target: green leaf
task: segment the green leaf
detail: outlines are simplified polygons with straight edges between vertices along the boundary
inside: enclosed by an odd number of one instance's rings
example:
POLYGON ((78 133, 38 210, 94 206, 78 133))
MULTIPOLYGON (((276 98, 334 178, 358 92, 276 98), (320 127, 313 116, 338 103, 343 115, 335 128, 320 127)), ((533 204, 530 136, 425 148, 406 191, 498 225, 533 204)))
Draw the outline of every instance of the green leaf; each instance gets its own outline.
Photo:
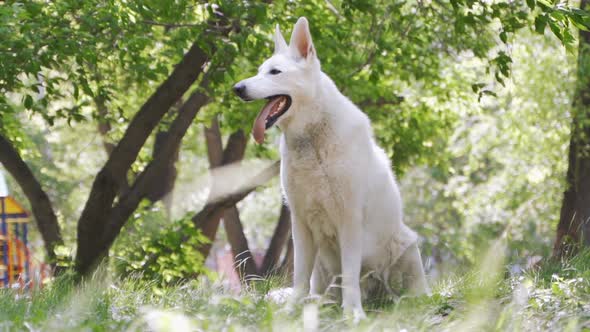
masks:
POLYGON ((543 16, 537 16, 535 19, 534 25, 535 27, 535 31, 540 34, 543 34, 546 26, 547 24, 547 20, 548 20, 546 16, 542 15, 543 16))
POLYGON ((507 35, 506 31, 502 31, 499 35, 500 38, 502 42, 507 43, 507 35))
POLYGON ((76 100, 80 99, 79 98, 79 89, 77 84, 73 84, 73 95, 76 100))
POLYGON ((503 86, 505 86, 505 83, 503 79, 500 75, 500 72, 496 72, 494 76, 495 76, 496 81, 499 83, 503 86))
POLYGON ((497 94, 494 92, 490 90, 483 90, 480 92, 484 95, 488 95, 492 96, 497 97, 497 94))
POLYGON ((526 0, 526 3, 528 7, 532 10, 535 8, 536 1, 534 0, 526 0))
POLYGON ((584 31, 590 31, 590 26, 586 23, 582 17, 576 14, 571 14, 573 15, 568 16, 570 22, 577 28, 584 31))
POLYGON ((94 97, 94 94, 88 82, 84 77, 80 78, 80 83, 82 87, 82 90, 89 96, 94 97))
POLYGON ((539 3, 544 6, 549 8, 553 7, 553 4, 551 0, 538 0, 538 4, 539 3))
POLYGON ((561 30, 558 24, 554 21, 549 21, 549 26, 551 30, 554 34, 560 41, 564 42, 564 38, 561 32, 561 30))
POLYGON ((24 104, 25 108, 30 109, 32 109, 33 104, 33 100, 32 96, 28 95, 27 94, 24 100, 24 104))
POLYGON ((571 33, 569 29, 564 29, 564 34, 563 43, 566 48, 567 51, 573 54, 575 51, 576 39, 571 33))
POLYGON ((553 11, 550 13, 551 17, 552 17, 558 21, 564 21, 565 19, 565 14, 559 11, 553 11))
POLYGON ((478 93, 485 85, 485 83, 475 83, 474 85, 473 83, 471 87, 474 93, 478 93))

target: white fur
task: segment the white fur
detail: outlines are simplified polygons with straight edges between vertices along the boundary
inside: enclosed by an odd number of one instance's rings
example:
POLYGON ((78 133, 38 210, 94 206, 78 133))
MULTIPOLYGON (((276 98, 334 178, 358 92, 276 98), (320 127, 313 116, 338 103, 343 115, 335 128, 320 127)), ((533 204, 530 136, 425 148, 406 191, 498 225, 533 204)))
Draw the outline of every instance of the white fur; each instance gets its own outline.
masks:
POLYGON ((394 283, 404 276, 403 285, 415 294, 427 293, 427 286, 416 241, 417 235, 403 223, 401 197, 386 154, 375 142, 368 117, 340 92, 330 78, 321 71, 305 18, 299 18, 288 47, 277 26, 275 34, 275 54, 262 64, 257 75, 238 83, 245 85, 248 99, 258 99, 279 94, 288 94, 292 99, 292 107, 276 122, 282 131, 280 146, 281 160, 281 184, 292 215, 295 262, 294 271, 294 287, 298 295, 329 293, 339 295, 339 288, 331 287, 336 282, 340 281, 343 308, 357 317, 364 317, 361 301, 362 296, 369 296, 376 288, 390 292, 394 283), (268 74, 272 68, 282 72, 277 75, 268 74))

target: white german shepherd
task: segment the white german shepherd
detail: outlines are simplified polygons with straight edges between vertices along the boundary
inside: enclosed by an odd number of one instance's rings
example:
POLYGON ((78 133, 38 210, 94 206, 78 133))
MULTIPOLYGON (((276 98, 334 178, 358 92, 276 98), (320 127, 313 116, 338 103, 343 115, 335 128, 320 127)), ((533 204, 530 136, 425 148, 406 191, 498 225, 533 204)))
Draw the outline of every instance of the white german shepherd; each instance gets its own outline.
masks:
POLYGON ((281 163, 281 184, 292 214, 292 231, 294 243, 294 287, 297 295, 330 293, 341 297, 344 310, 356 318, 364 317, 361 299, 377 292, 392 292, 392 286, 400 283, 413 294, 421 294, 428 291, 418 247, 416 234, 403 223, 401 197, 387 156, 375 142, 369 118, 338 90, 334 83, 320 68, 306 18, 300 17, 295 26, 288 46, 277 25, 274 37, 275 48, 273 56, 261 65, 256 76, 243 80, 234 86, 234 90, 243 100, 268 99, 267 103, 256 118, 253 129, 253 136, 258 143, 264 141, 264 131, 276 123, 282 131, 280 143, 281 163))

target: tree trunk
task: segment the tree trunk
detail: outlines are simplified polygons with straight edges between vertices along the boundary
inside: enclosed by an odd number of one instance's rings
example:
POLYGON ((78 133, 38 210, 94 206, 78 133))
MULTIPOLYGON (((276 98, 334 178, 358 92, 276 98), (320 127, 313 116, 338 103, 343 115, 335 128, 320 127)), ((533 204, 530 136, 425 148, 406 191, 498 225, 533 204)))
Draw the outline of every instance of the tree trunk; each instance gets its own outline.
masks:
POLYGON ((157 155, 141 174, 137 178, 129 190, 124 195, 120 197, 118 203, 104 216, 101 231, 95 235, 93 246, 87 247, 86 256, 84 261, 78 259, 80 255, 77 256, 77 271, 84 273, 93 270, 93 268, 108 251, 110 247, 120 232, 125 223, 138 206, 142 199, 146 197, 153 183, 154 179, 159 179, 159 175, 165 171, 167 163, 177 152, 182 139, 200 108, 208 102, 207 96, 200 92, 194 92, 182 107, 172 124, 169 131, 168 138, 157 155))
POLYGON ((279 263, 283 249, 287 243, 289 238, 291 227, 290 216, 290 212, 288 208, 285 204, 282 204, 278 222, 265 255, 261 270, 261 275, 266 277, 276 272, 280 269, 279 263))
POLYGON ((258 276, 258 268, 249 247, 247 239, 244 233, 243 227, 239 215, 239 211, 235 205, 225 211, 223 216, 224 226, 233 254, 235 267, 242 282, 249 282, 253 278, 258 276))
POLYGON ((108 220, 110 210, 118 191, 121 179, 126 178, 128 171, 151 132, 173 104, 180 98, 194 82, 200 74, 202 66, 208 59, 207 55, 199 46, 196 41, 167 79, 154 93, 141 108, 131 121, 123 137, 112 152, 103 168, 98 173, 95 179, 87 201, 78 223, 77 254, 75 263, 77 272, 83 275, 91 271, 101 258, 96 256, 97 250, 102 253, 102 248, 105 244, 99 242, 105 228, 105 219, 108 220))
MULTIPOLYGON (((210 128, 205 128, 205 137, 207 144, 208 156, 210 163, 210 167, 213 176, 211 189, 208 200, 208 205, 214 197, 218 197, 218 180, 215 179, 213 169, 217 167, 225 166, 238 161, 242 159, 245 152, 247 139, 244 134, 243 131, 239 130, 231 135, 228 140, 225 150, 222 150, 222 140, 217 118, 214 118, 210 128)), ((212 244, 215 239, 221 218, 223 214, 201 222, 198 228, 205 237, 210 240, 210 243, 202 245, 199 249, 199 251, 203 257, 208 257, 212 244)))
MULTIPOLYGON (((108 141, 108 133, 112 130, 111 125, 106 119, 108 112, 105 99, 103 96, 98 96, 94 98, 95 104, 97 108, 98 117, 98 125, 97 125, 99 133, 101 134, 103 146, 105 150, 107 158, 111 155, 116 145, 108 141)), ((118 180, 119 193, 123 193, 129 189, 129 184, 126 177, 120 177, 116 179, 118 180)))
MULTIPOLYGON (((235 266, 241 281, 248 282, 252 276, 259 275, 258 268, 249 247, 248 242, 243 230, 243 226, 240 220, 238 208, 234 204, 222 213, 211 214, 208 219, 196 224, 201 224, 200 230, 212 242, 203 246, 200 251, 203 257, 207 257, 210 251, 211 244, 214 240, 219 223, 222 216, 229 243, 231 247, 235 262, 235 266)), ((231 135, 223 152, 220 165, 224 166, 242 160, 245 150, 247 138, 241 129, 231 135)), ((212 123, 211 127, 205 130, 205 137, 208 144, 208 155, 212 166, 218 163, 220 157, 221 137, 216 117, 212 123)), ((218 197, 216 181, 214 177, 211 197, 218 197)), ((280 244, 281 239, 277 238, 275 242, 276 247, 280 244)), ((280 256, 280 248, 277 248, 278 253, 280 256)), ((289 226, 287 218, 287 232, 289 226)))
MULTIPOLYGON (((577 84, 572 111, 572 119, 570 143, 568 158, 567 185, 563 198, 561 211, 553 253, 554 257, 559 259, 575 255, 581 246, 590 246, 590 240, 590 74, 590 32, 580 30, 579 35, 578 64, 577 84)), ((582 0, 580 6, 585 10, 590 0, 582 0)))
POLYGON ((208 59, 207 54, 199 47, 198 42, 195 42, 167 79, 158 88, 141 108, 133 118, 123 137, 116 146, 106 163, 96 176, 86 204, 78 222, 78 242, 76 258, 76 271, 82 275, 91 271, 100 259, 97 255, 97 250, 101 252, 105 244, 98 242, 105 229, 105 219, 108 219, 110 209, 120 188, 121 179, 126 178, 128 171, 148 137, 158 123, 170 108, 185 92, 195 81, 201 72, 202 67, 208 59))
MULTIPOLYGON (((161 174, 157 181, 153 181, 149 187, 146 197, 152 202, 156 202, 160 200, 164 200, 166 196, 171 194, 177 177, 176 163, 179 157, 180 142, 179 140, 170 158, 166 160, 161 174)), ((156 134, 152 157, 154 159, 161 153, 170 135, 170 131, 160 131, 156 134)), ((170 213, 171 206, 166 205, 169 215, 170 213)))
MULTIPOLYGON (((222 165, 223 157, 223 145, 217 116, 215 116, 212 121, 211 126, 204 128, 204 134, 207 147, 207 151, 210 171, 222 165)), ((203 236, 209 240, 209 243, 203 244, 199 249, 200 254, 205 258, 208 257, 211 248, 216 236, 220 221, 221 216, 218 218, 212 218, 201 223, 199 228, 203 236)), ((211 188, 207 202, 208 204, 210 202, 210 198, 214 196, 215 188, 215 179, 212 178, 211 188)))
POLYGON ((280 274, 285 276, 288 280, 293 280, 294 260, 294 252, 293 241, 292 236, 290 236, 288 241, 287 248, 284 258, 281 264, 280 270, 280 274))
POLYGON ((219 124, 217 115, 212 120, 210 127, 204 127, 204 134, 207 147, 207 151, 210 169, 211 170, 217 167, 221 166, 223 158, 223 148, 222 137, 220 131, 219 124))
POLYGON ((58 222, 50 200, 48 196, 28 166, 20 156, 18 152, 6 138, 0 135, 0 161, 3 165, 19 184, 30 203, 37 227, 43 239, 46 252, 49 261, 55 268, 56 256, 54 251, 55 247, 63 243, 58 222))
MULTIPOLYGON (((235 204, 225 211, 223 216, 224 226, 234 257, 236 269, 241 280, 247 282, 252 277, 258 275, 258 269, 254 260, 252 253, 249 248, 248 242, 243 230, 243 226, 239 216, 239 211, 235 204)), ((242 160, 245 152, 247 142, 247 138, 242 130, 238 130, 230 135, 223 154, 222 165, 228 165, 242 160)))
MULTIPOLYGON (((131 214, 137 206, 136 202, 145 197, 145 187, 150 180, 147 175, 157 175, 162 166, 161 160, 156 163, 152 162, 144 172, 139 176, 130 190, 121 197, 117 206, 112 207, 120 188, 119 183, 126 178, 131 166, 136 159, 139 152, 154 129, 173 104, 179 100, 204 70, 206 62, 212 59, 208 54, 213 54, 217 51, 214 42, 221 36, 227 35, 233 30, 238 30, 239 26, 230 21, 218 10, 212 14, 210 24, 210 33, 201 40, 195 41, 183 58, 176 66, 171 74, 150 97, 132 119, 123 137, 114 148, 103 168, 96 174, 90 193, 78 222, 77 253, 75 261, 75 268, 79 275, 87 275, 98 265, 119 233, 126 220, 121 219, 131 214), (206 44, 206 51, 198 45, 206 44)), ((180 140, 184 134, 179 132, 180 136, 168 141, 180 140)), ((247 17, 246 22, 251 25, 252 17, 247 17)), ((216 66, 209 65, 208 73, 216 66)), ((200 82, 205 87, 206 78, 200 82)), ((196 92, 192 97, 202 93, 196 92)))
POLYGON ((98 117, 98 123, 97 127, 99 132, 102 136, 103 146, 108 157, 112 153, 116 145, 108 141, 108 134, 111 130, 111 125, 106 119, 108 112, 105 100, 103 96, 98 96, 94 98, 95 104, 97 108, 98 117))
POLYGON ((241 161, 243 159, 246 147, 247 141, 247 137, 241 129, 230 135, 226 144, 226 147, 223 153, 222 165, 229 165, 233 163, 241 161))

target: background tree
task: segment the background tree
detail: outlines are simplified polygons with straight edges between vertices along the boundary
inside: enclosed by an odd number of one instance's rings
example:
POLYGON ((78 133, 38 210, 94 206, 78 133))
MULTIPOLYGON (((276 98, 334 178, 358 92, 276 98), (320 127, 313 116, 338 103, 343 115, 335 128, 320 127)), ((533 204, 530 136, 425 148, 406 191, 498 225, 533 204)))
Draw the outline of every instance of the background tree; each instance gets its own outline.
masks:
MULTIPOLYGON (((579 33, 579 42, 577 58, 577 79, 572 110, 571 136, 569 147, 566 189, 563 197, 560 217, 554 247, 553 255, 558 258, 562 258, 573 255, 579 251, 579 246, 590 246, 590 32, 582 26, 579 33)), ((588 1, 582 0, 580 4, 581 9, 586 9, 588 1)))

